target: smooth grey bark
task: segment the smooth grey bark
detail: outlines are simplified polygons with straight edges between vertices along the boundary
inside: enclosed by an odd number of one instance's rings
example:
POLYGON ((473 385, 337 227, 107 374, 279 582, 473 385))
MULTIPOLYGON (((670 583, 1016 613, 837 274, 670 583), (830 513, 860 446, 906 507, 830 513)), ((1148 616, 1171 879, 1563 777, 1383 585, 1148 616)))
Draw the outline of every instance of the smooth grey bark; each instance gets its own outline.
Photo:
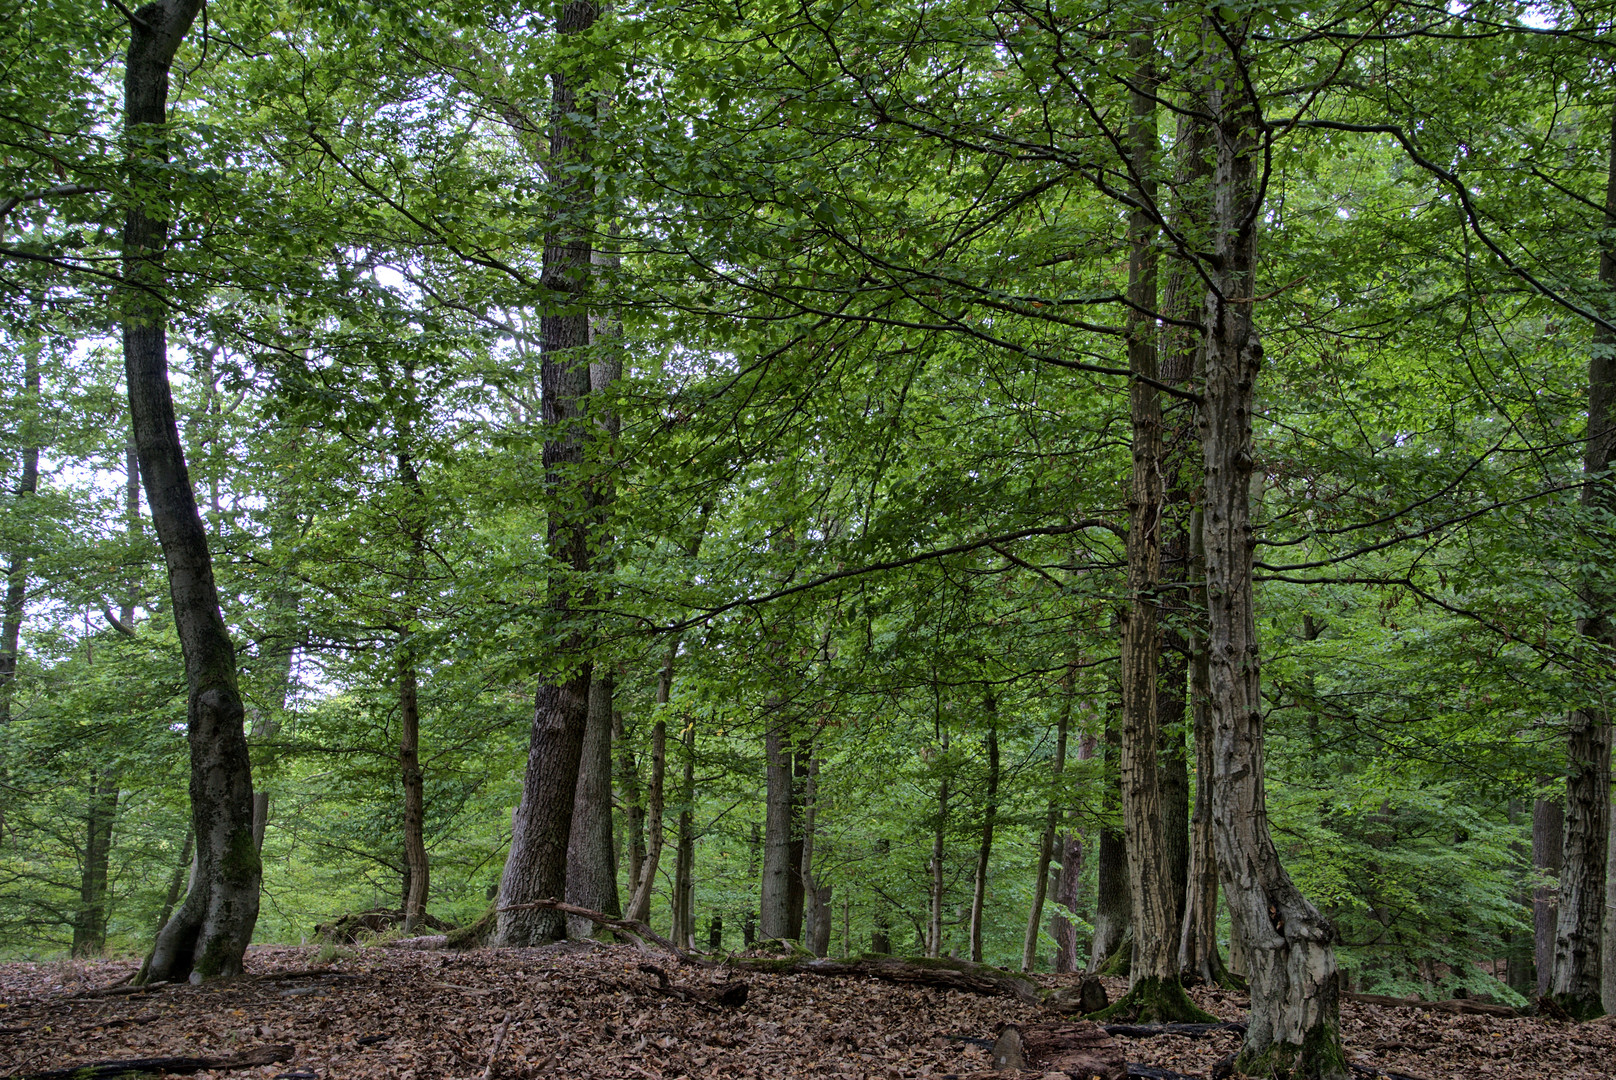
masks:
POLYGON ((800 932, 793 925, 791 906, 792 878, 800 879, 800 848, 795 865, 793 859, 793 755, 784 704, 776 700, 771 702, 769 726, 765 733, 766 784, 764 837, 759 930, 764 939, 792 939, 800 932))
POLYGON ((804 784, 802 850, 799 874, 803 883, 805 902, 803 944, 814 956, 823 957, 828 956, 832 927, 832 886, 820 884, 813 868, 817 825, 817 804, 820 761, 809 748, 806 783, 804 784))
POLYGON ((1532 864, 1535 871, 1549 879, 1533 891, 1534 956, 1538 997, 1550 994, 1554 964, 1554 937, 1558 917, 1557 900, 1564 839, 1564 815, 1559 801, 1539 799, 1534 802, 1532 834, 1532 864))
POLYGON ((989 865, 997 820, 1001 776, 997 702, 990 690, 985 701, 987 728, 985 738, 988 766, 982 828, 978 848, 969 921, 969 936, 971 959, 973 963, 982 963, 984 910, 989 865))
POLYGON ((155 0, 134 13, 124 81, 125 145, 132 195, 127 206, 123 239, 122 340, 131 416, 142 480, 168 573, 171 600, 186 670, 191 809, 196 841, 196 869, 192 889, 160 932, 136 982, 201 980, 238 974, 258 913, 261 866, 252 835, 253 792, 233 646, 221 614, 208 545, 179 438, 167 369, 164 253, 167 246, 165 143, 169 66, 200 7, 201 0, 155 0))
MULTIPOLYGON (((1061 682, 1062 703, 1057 718, 1056 746, 1053 758, 1051 782, 1052 792, 1047 811, 1035 873, 1034 894, 1024 938, 1021 971, 1030 973, 1036 967, 1037 948, 1041 934, 1042 915, 1050 880, 1051 864, 1055 856, 1061 809, 1060 792, 1067 746, 1067 739, 1075 689, 1074 664, 1068 668, 1061 682)), ((1065 854, 1062 850, 1062 861, 1064 866, 1065 854)))
POLYGON ((1247 1032, 1235 1069, 1256 1075, 1291 1074, 1322 1080, 1344 1080, 1349 1074, 1339 1036, 1339 989, 1333 948, 1334 928, 1298 890, 1283 867, 1269 830, 1264 782, 1264 743, 1259 651, 1252 582, 1254 537, 1249 501, 1256 460, 1251 427, 1263 349, 1255 324, 1258 229, 1262 220, 1257 137, 1266 129, 1253 95, 1244 48, 1247 24, 1226 22, 1214 11, 1203 36, 1212 69, 1204 109, 1211 121, 1216 154, 1212 188, 1213 256, 1204 312, 1205 384, 1198 420, 1205 479, 1203 534, 1209 614, 1209 698, 1213 752, 1213 830, 1218 861, 1236 935, 1248 947, 1250 1010, 1247 1032))
MULTIPOLYGON (((10 722, 13 687, 20 655, 21 629, 25 614, 28 572, 31 561, 26 550, 28 546, 21 544, 9 554, 3 612, 0 616, 0 723, 10 722)), ((23 428, 25 435, 21 458, 18 482, 13 495, 20 502, 37 494, 39 469, 40 447, 38 409, 40 390, 39 343, 30 343, 25 352, 22 397, 29 405, 23 428)))
MULTIPOLYGON (((572 815, 587 720, 592 669, 589 635, 575 625, 591 605, 589 529, 594 515, 594 485, 583 474, 590 379, 588 357, 589 317, 584 307, 591 271, 592 247, 588 229, 578 221, 594 194, 587 129, 578 119, 594 107, 590 99, 579 94, 591 75, 575 65, 551 74, 549 161, 554 193, 565 208, 548 224, 543 247, 541 280, 551 297, 541 318, 541 387, 545 436, 543 455, 548 495, 547 551, 561 565, 548 581, 549 608, 557 628, 545 649, 565 659, 563 673, 542 676, 535 693, 535 709, 521 799, 513 819, 513 838, 500 885, 498 922, 492 941, 503 946, 538 945, 565 936, 565 916, 546 907, 509 910, 536 900, 563 897, 572 815)), ((564 38, 587 33, 599 15, 593 0, 569 0, 559 10, 555 31, 564 38)))
MULTIPOLYGON (((598 670, 590 686, 589 711, 582 752, 569 841, 565 901, 615 917, 621 914, 612 828, 612 718, 614 710, 615 676, 610 670, 598 670)), ((596 932, 596 926, 588 920, 568 917, 569 936, 584 938, 596 932)))
MULTIPOLYGON (((1616 645, 1616 614, 1611 611, 1612 599, 1597 573, 1589 573, 1579 593, 1585 610, 1576 627, 1590 645, 1597 685, 1584 692, 1591 703, 1573 711, 1568 722, 1564 838, 1551 996, 1572 1016, 1585 1020, 1602 1014, 1603 943, 1611 793, 1612 720, 1604 704, 1610 695, 1608 666, 1616 645)), ((1616 488, 1608 474, 1616 458, 1616 334, 1600 325, 1594 331, 1588 366, 1588 421, 1585 439, 1581 504, 1591 519, 1608 519, 1616 510, 1616 488)), ((1598 279, 1607 297, 1616 289, 1616 112, 1613 108, 1608 138, 1607 183, 1598 279)), ((1594 525, 1601 552, 1608 556, 1610 536, 1602 526, 1594 525)))

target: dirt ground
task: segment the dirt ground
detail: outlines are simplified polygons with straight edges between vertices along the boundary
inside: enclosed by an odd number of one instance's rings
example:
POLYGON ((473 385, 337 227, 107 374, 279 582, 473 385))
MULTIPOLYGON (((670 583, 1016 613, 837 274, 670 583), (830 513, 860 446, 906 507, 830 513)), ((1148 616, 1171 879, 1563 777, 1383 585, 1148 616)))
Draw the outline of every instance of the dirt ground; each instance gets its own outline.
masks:
MULTIPOLYGON (((705 1001, 730 975, 685 967, 631 948, 578 943, 539 949, 458 953, 370 947, 317 967, 314 948, 256 947, 248 955, 248 976, 201 987, 174 986, 137 993, 94 994, 133 972, 131 961, 20 963, 0 966, 0 1071, 16 1077, 89 1062, 169 1056, 228 1058, 265 1046, 289 1047, 280 1063, 196 1072, 192 1076, 304 1080, 567 1077, 609 1080, 700 1078, 911 1078, 990 1069, 987 1049, 966 1039, 990 1039, 1004 1021, 1037 1022, 1051 1017, 1016 1000, 846 978, 742 973, 750 994, 739 1008, 705 1001), (664 968, 671 981, 666 989, 644 964, 664 968)), ((1576 1025, 1532 1018, 1502 1019, 1350 1003, 1343 1008, 1343 1036, 1358 1079, 1390 1072, 1427 1080, 1494 1078, 1616 1079, 1616 1020, 1576 1025)), ((1237 1034, 1195 1038, 1171 1036, 1125 1040, 1128 1061, 1203 1077, 1239 1044, 1237 1034)), ((1197 989, 1197 1002, 1223 1019, 1241 1020, 1245 1002, 1239 995, 1197 989)), ((1114 999, 1126 988, 1120 981, 1107 985, 1114 999)))

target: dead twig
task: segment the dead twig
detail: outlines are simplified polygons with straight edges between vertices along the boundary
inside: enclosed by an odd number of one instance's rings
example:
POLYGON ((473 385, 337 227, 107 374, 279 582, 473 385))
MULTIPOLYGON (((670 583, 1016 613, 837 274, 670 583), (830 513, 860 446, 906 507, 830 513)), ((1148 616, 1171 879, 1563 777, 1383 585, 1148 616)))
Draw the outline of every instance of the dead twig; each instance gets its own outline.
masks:
POLYGON ((510 1027, 515 1014, 514 1010, 507 1012, 495 1036, 490 1050, 488 1063, 482 1076, 482 1080, 493 1080, 496 1065, 499 1053, 510 1027))
POLYGON ((526 910, 547 909, 583 918, 616 931, 634 940, 644 948, 648 940, 660 946, 684 963, 704 967, 719 967, 716 963, 695 956, 681 949, 672 941, 658 934, 648 925, 637 920, 626 920, 554 899, 546 899, 498 908, 499 912, 526 910))

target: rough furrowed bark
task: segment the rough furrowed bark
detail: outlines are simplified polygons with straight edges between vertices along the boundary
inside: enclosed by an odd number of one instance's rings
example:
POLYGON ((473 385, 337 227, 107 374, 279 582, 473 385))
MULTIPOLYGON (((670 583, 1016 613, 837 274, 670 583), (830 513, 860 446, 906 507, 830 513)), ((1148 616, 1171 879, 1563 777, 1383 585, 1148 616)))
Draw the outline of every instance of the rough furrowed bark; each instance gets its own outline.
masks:
POLYGON ((1256 134, 1262 123, 1247 86, 1241 25, 1224 23, 1207 29, 1215 76, 1205 101, 1214 120, 1216 159, 1212 190, 1216 258, 1205 309, 1205 389, 1198 422, 1206 478, 1204 538, 1209 610, 1209 699, 1214 752, 1214 837, 1235 934, 1249 949, 1251 1008, 1247 1036, 1235 1067, 1252 1075, 1340 1080, 1349 1074, 1339 1035, 1339 1001, 1332 925, 1303 897, 1283 868, 1268 828, 1264 782, 1262 707, 1252 579, 1253 537, 1248 500, 1254 466, 1252 415, 1263 350, 1254 325, 1256 231, 1261 220, 1256 162, 1256 134))
POLYGON ((221 615, 208 546, 181 447, 167 372, 166 327, 161 295, 167 284, 162 264, 168 222, 152 212, 167 199, 161 126, 166 122, 169 64, 200 8, 200 0, 158 0, 134 13, 125 76, 125 120, 131 196, 123 238, 123 348, 133 430, 141 476, 168 572, 171 600, 186 670, 188 742, 191 762, 190 792, 197 853, 195 880, 189 894, 161 931, 136 981, 203 979, 238 974, 258 913, 261 866, 252 835, 253 794, 233 646, 221 615))
MULTIPOLYGON (((611 744, 613 703, 615 678, 608 671, 593 679, 589 693, 588 717, 581 756, 568 849, 565 899, 570 903, 616 916, 621 914, 612 836, 611 797, 611 744)), ((586 937, 594 928, 588 921, 574 918, 568 921, 569 937, 586 937)))
MULTIPOLYGON (((1572 1017, 1583 1021, 1602 1015, 1602 958, 1611 803, 1611 717, 1600 706, 1590 706, 1574 710, 1568 721, 1564 836, 1551 998, 1572 1017)), ((1611 537, 1596 524, 1616 512, 1616 490, 1607 474, 1616 460, 1616 335, 1600 326, 1595 331, 1588 367, 1588 422, 1584 451, 1582 507, 1590 513, 1591 546, 1608 553, 1611 537)), ((1584 690, 1585 700, 1608 701, 1610 660, 1616 652, 1616 602, 1596 572, 1587 574, 1579 593, 1585 610, 1576 627, 1591 651, 1592 679, 1604 683, 1584 690)), ((1616 112, 1610 118, 1603 241, 1598 278, 1607 296, 1616 288, 1616 247, 1610 238, 1616 227, 1616 112)))
MULTIPOLYGON (((587 403, 591 387, 588 351, 590 318, 583 305, 591 273, 591 241, 581 222, 559 218, 549 223, 542 258, 542 280, 548 294, 541 320, 541 376, 545 438, 543 453, 548 495, 547 549, 557 564, 548 583, 549 603, 557 630, 545 647, 565 660, 567 673, 543 676, 535 692, 535 710, 521 800, 514 816, 512 843, 501 882, 495 944, 510 946, 531 945, 559 939, 565 935, 565 918, 553 909, 528 906, 533 900, 564 895, 567 850, 588 711, 591 670, 588 635, 576 625, 592 601, 585 579, 591 568, 589 528, 593 514, 594 486, 584 477, 587 403)), ((549 156, 565 215, 581 217, 594 193, 587 134, 578 119, 594 106, 578 95, 589 74, 572 65, 551 75, 549 156)), ((584 34, 595 24, 599 8, 589 0, 570 0, 560 10, 556 31, 563 37, 584 34)))

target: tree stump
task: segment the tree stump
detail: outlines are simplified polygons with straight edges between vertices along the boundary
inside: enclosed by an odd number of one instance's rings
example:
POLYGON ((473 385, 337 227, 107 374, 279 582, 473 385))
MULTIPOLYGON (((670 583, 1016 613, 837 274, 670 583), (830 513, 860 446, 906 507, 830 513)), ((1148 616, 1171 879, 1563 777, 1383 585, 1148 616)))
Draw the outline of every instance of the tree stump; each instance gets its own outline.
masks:
POLYGON ((1076 1080, 1125 1080, 1128 1072, 1124 1052, 1097 1023, 1085 1022, 1033 1025, 1007 1025, 1001 1031, 992 1052, 994 1068, 1001 1071, 1023 1070, 1046 1076, 1052 1073, 1076 1080))

